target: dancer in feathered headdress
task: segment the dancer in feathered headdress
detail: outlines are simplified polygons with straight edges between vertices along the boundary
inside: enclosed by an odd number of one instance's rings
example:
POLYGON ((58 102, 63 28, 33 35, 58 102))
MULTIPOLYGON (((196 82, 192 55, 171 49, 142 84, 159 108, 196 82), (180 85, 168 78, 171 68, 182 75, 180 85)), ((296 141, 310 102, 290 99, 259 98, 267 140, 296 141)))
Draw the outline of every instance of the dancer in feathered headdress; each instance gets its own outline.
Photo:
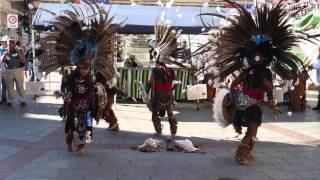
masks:
POLYGON ((202 70, 207 71, 215 70, 215 76, 223 80, 229 75, 236 71, 240 71, 238 77, 232 82, 230 90, 220 90, 216 96, 215 102, 213 110, 215 120, 223 122, 227 125, 233 124, 237 133, 241 133, 241 126, 247 127, 247 132, 236 152, 235 157, 236 161, 245 165, 250 164, 251 160, 251 152, 258 128, 261 124, 262 110, 261 105, 265 92, 269 100, 269 105, 275 114, 277 113, 276 106, 272 93, 273 86, 271 69, 284 79, 291 79, 299 72, 299 68, 303 65, 297 57, 291 54, 289 50, 304 38, 296 35, 293 31, 288 23, 288 15, 282 6, 281 1, 276 5, 272 7, 265 5, 256 8, 252 14, 239 4, 228 0, 223 1, 233 5, 237 9, 238 14, 230 16, 226 16, 213 13, 201 14, 214 16, 222 18, 230 23, 221 29, 221 33, 218 38, 218 45, 215 50, 215 58, 211 64, 209 61, 209 66, 205 66, 202 70))
POLYGON ((152 72, 151 78, 148 84, 147 91, 148 92, 153 89, 153 94, 151 102, 149 102, 149 107, 152 112, 152 119, 156 133, 157 135, 161 135, 162 131, 161 118, 164 117, 166 112, 167 112, 172 137, 175 137, 177 130, 177 122, 176 118, 173 114, 173 104, 174 100, 173 91, 175 87, 173 83, 176 79, 174 71, 166 66, 166 64, 173 64, 182 65, 174 60, 177 58, 181 58, 183 54, 184 50, 179 47, 178 39, 180 35, 180 31, 177 31, 168 25, 162 25, 156 24, 154 28, 155 32, 155 40, 153 46, 154 53, 153 53, 156 66, 152 72))
POLYGON ((113 54, 114 50, 113 44, 115 41, 115 34, 122 24, 111 24, 114 17, 110 17, 107 11, 96 4, 90 4, 84 1, 87 4, 82 4, 78 6, 70 4, 73 10, 66 10, 63 14, 56 17, 53 25, 55 29, 47 34, 45 37, 41 39, 41 46, 45 52, 40 56, 41 63, 39 69, 43 72, 49 73, 61 67, 65 67, 71 65, 76 66, 75 70, 63 80, 61 90, 65 101, 66 119, 65 127, 66 141, 69 151, 73 151, 72 143, 75 144, 80 155, 84 153, 84 145, 91 142, 92 134, 92 120, 94 116, 97 121, 103 114, 106 106, 105 102, 106 94, 105 86, 108 85, 111 87, 115 84, 116 70, 113 61, 113 54), (85 5, 88 16, 84 16, 84 12, 81 8, 81 5, 85 5), (99 77, 99 81, 94 81, 93 76, 99 77))

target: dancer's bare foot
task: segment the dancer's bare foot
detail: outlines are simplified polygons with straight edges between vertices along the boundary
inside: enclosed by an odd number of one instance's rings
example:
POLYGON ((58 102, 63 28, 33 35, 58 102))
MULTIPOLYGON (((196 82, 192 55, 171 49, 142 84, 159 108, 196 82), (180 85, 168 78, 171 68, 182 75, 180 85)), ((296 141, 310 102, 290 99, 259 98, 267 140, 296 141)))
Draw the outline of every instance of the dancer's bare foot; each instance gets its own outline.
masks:
POLYGON ((171 138, 174 139, 175 139, 176 135, 177 134, 171 134, 171 138))
POLYGON ((76 151, 79 156, 84 156, 85 155, 85 151, 83 147, 77 147, 76 151))
POLYGON ((153 134, 155 137, 161 137, 162 136, 162 132, 157 132, 153 134))
POLYGON ((235 133, 242 134, 242 127, 237 125, 233 124, 234 130, 237 132, 235 133))
POLYGON ((67 147, 68 152, 73 152, 73 148, 72 144, 68 144, 67 147))
POLYGON ((107 130, 111 131, 115 131, 115 132, 119 131, 119 124, 116 123, 112 125, 110 124, 109 128, 107 130))

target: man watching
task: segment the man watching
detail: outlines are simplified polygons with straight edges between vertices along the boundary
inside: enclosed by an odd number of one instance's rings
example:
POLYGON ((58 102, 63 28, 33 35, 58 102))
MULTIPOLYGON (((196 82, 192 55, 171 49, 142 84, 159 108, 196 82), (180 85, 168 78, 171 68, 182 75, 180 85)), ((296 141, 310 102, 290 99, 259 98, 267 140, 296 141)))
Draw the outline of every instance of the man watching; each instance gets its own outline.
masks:
POLYGON ((22 49, 16 46, 14 40, 9 40, 9 50, 5 53, 2 61, 5 63, 6 69, 6 73, 5 71, 6 77, 6 83, 8 90, 8 94, 9 98, 7 104, 9 106, 11 106, 13 101, 14 101, 14 83, 15 83, 19 96, 20 96, 21 106, 25 106, 26 105, 25 101, 26 101, 25 97, 24 80, 24 74, 25 58, 22 49))

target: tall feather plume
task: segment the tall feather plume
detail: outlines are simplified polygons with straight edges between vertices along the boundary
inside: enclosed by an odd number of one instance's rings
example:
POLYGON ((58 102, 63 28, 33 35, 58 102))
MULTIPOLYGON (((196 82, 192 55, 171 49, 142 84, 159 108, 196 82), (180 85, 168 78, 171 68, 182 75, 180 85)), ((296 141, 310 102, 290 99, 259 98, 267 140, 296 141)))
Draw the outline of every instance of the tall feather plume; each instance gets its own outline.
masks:
POLYGON ((112 21, 114 18, 114 16, 110 17, 107 11, 101 7, 97 7, 99 11, 99 20, 95 19, 92 24, 92 29, 96 29, 96 37, 95 42, 96 46, 99 51, 96 61, 94 65, 95 71, 100 73, 106 79, 109 81, 116 77, 116 70, 113 59, 113 53, 115 49, 114 45, 116 41, 116 32, 121 28, 122 24, 122 23, 114 25, 112 25, 112 21))
POLYGON ((164 25, 159 23, 159 21, 156 21, 156 25, 154 26, 155 40, 155 44, 153 48, 154 48, 157 54, 156 60, 166 64, 175 64, 180 66, 184 66, 183 65, 173 60, 174 59, 183 57, 183 53, 184 49, 179 47, 181 43, 178 43, 178 39, 181 31, 174 30, 170 25, 164 25))
MULTIPOLYGON (((199 16, 209 16, 222 18, 230 23, 230 25, 221 28, 216 43, 211 45, 217 47, 213 50, 215 55, 210 66, 202 66, 201 72, 206 72, 208 68, 212 68, 212 66, 219 70, 219 78, 223 79, 235 71, 247 68, 243 62, 245 58, 250 59, 254 59, 256 53, 259 52, 268 62, 267 66, 271 66, 283 79, 291 79, 303 66, 300 60, 289 51, 292 47, 297 45, 298 42, 306 40, 306 38, 294 33, 291 26, 288 22, 288 19, 290 15, 284 8, 281 2, 270 8, 266 4, 256 8, 253 15, 241 5, 235 2, 228 0, 222 0, 223 2, 228 3, 235 7, 238 13, 230 16, 217 13, 204 13, 199 16), (262 43, 256 42, 262 38, 262 43)), ((207 59, 206 63, 211 61, 207 59)), ((207 44, 206 46, 211 46, 207 44)))
POLYGON ((115 16, 109 16, 110 9, 107 11, 102 7, 96 4, 92 4, 84 1, 86 7, 85 11, 90 12, 87 17, 81 7, 70 3, 71 10, 65 10, 62 15, 56 17, 53 24, 54 30, 47 33, 45 37, 40 40, 41 45, 44 51, 40 58, 41 63, 39 69, 43 72, 49 73, 61 67, 73 64, 76 65, 72 60, 72 50, 78 45, 84 42, 93 46, 91 51, 86 50, 84 59, 91 59, 92 67, 93 72, 98 73, 103 76, 106 81, 110 81, 114 79, 116 75, 116 70, 113 59, 114 45, 116 38, 115 33, 122 27, 122 23, 116 24, 111 24, 115 16))

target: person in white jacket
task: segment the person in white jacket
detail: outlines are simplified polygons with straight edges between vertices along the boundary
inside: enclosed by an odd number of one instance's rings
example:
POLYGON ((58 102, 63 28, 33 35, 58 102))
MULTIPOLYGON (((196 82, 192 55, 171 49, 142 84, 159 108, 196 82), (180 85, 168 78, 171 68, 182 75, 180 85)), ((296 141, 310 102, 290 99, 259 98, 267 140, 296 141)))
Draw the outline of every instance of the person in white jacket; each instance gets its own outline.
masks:
POLYGON ((317 106, 311 109, 316 110, 320 110, 320 47, 319 49, 319 54, 317 60, 317 62, 309 67, 311 69, 316 69, 317 81, 319 95, 318 93, 318 99, 317 106))

